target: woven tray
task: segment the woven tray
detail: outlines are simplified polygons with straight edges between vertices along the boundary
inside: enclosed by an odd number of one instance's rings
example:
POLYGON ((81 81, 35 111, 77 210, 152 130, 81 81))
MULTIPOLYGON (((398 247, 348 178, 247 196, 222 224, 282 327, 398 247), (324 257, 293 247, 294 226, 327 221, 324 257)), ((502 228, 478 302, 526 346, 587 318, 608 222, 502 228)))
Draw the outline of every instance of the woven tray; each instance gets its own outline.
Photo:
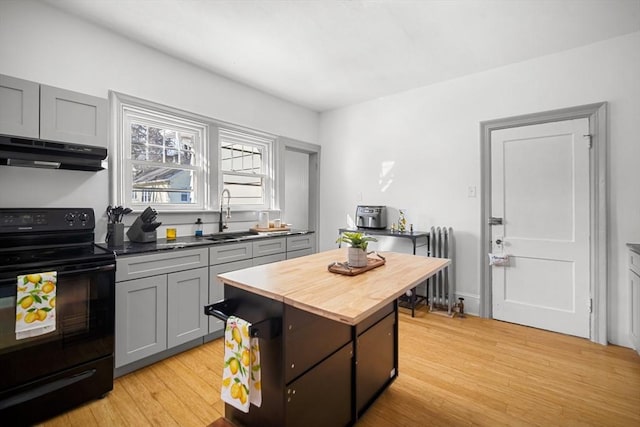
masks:
POLYGON ((350 267, 346 261, 341 263, 335 262, 328 266, 328 270, 331 272, 350 276, 354 276, 368 271, 385 264, 386 260, 382 259, 367 258, 368 266, 360 267, 350 267))

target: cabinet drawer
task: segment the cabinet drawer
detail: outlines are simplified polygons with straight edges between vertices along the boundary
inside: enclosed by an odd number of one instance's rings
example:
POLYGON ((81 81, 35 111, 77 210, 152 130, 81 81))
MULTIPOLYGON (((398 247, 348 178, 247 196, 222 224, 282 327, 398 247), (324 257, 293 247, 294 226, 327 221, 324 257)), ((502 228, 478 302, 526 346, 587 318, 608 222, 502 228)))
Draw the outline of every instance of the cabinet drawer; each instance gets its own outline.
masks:
POLYGON ((214 265, 248 259, 252 258, 253 254, 253 247, 251 242, 245 242, 241 243, 235 243, 216 245, 209 247, 209 264, 214 265))
POLYGON ((294 251, 298 250, 314 248, 315 246, 315 234, 310 233, 308 234, 291 236, 287 237, 287 251, 294 251))
POLYGON ((290 382, 318 363, 351 340, 351 326, 320 316, 286 305, 283 325, 286 345, 285 352, 285 384, 290 382))
POLYGON ((629 263, 630 269, 636 273, 636 274, 640 275, 640 254, 639 254, 634 251, 630 250, 629 252, 630 256, 630 260, 629 263))
POLYGON ((258 257, 253 259, 252 265, 255 266, 273 263, 276 262, 281 261, 286 259, 286 254, 284 253, 280 253, 272 255, 258 257))
POLYGON ((315 251, 311 248, 307 248, 309 249, 305 249, 287 252, 286 257, 288 259, 296 258, 313 254, 314 252, 315 251))
POLYGON ((253 241, 253 257, 258 257, 275 254, 282 253, 286 252, 286 238, 282 237, 283 238, 273 238, 262 240, 257 241, 253 241))
POLYGON ((116 280, 117 282, 135 279, 155 275, 168 273, 207 266, 208 256, 208 251, 205 247, 200 249, 179 250, 163 253, 157 253, 146 255, 123 257, 117 258, 116 280))

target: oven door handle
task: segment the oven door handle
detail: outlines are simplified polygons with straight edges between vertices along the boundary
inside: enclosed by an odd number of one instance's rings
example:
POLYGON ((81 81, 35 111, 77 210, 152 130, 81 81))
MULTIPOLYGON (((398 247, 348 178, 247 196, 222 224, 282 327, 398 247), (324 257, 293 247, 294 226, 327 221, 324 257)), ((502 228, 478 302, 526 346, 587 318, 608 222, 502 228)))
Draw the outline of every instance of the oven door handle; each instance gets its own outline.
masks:
POLYGON ((63 270, 58 272, 58 275, 63 275, 78 274, 95 272, 115 270, 116 266, 115 264, 110 264, 106 265, 92 267, 70 270, 63 270))

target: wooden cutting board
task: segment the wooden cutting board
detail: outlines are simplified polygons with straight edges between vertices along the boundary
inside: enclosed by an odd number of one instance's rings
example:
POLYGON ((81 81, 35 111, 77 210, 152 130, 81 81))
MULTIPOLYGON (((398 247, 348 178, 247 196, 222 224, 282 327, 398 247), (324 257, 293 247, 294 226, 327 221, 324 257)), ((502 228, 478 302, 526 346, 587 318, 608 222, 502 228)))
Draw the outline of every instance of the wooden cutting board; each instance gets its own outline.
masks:
POLYGON ((277 228, 273 227, 269 228, 265 228, 257 227, 258 226, 250 228, 250 231, 257 232, 271 232, 286 231, 290 231, 290 228, 286 227, 281 227, 277 228))

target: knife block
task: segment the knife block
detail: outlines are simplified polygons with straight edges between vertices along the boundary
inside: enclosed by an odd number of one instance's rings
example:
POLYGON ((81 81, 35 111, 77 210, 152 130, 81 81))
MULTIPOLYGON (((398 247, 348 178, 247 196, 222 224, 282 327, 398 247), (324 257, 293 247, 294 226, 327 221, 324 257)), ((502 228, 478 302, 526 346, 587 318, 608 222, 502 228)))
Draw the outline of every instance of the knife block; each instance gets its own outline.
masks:
POLYGON ((142 225, 144 224, 141 218, 137 217, 133 224, 131 226, 126 233, 130 241, 135 242, 142 243, 157 242, 157 234, 156 230, 146 232, 142 230, 142 225))

